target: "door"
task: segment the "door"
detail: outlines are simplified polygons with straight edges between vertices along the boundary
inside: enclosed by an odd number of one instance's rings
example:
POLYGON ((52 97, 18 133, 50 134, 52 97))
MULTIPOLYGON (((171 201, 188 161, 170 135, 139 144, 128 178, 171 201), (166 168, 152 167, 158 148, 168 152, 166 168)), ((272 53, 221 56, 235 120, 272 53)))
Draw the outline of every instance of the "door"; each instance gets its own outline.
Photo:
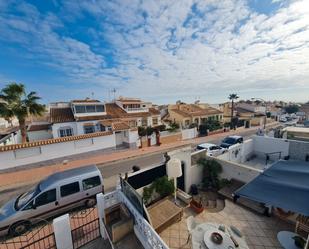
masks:
POLYGON ((177 188, 181 189, 181 190, 185 191, 185 167, 184 162, 181 162, 182 174, 182 176, 178 177, 177 180, 177 188))
POLYGON ((56 210, 57 210, 58 203, 56 193, 56 189, 52 189, 44 192, 39 195, 35 198, 34 202, 29 203, 25 208, 24 211, 30 211, 31 215, 32 218, 37 219, 45 219, 54 215, 56 210))
POLYGON ((61 208, 61 212, 70 210, 72 208, 80 206, 84 198, 80 190, 80 186, 79 181, 75 181, 77 182, 72 182, 67 184, 61 185, 59 189, 59 207, 61 208))
POLYGON ((116 146, 124 144, 123 143, 123 133, 120 131, 116 132, 115 131, 116 142, 116 146))

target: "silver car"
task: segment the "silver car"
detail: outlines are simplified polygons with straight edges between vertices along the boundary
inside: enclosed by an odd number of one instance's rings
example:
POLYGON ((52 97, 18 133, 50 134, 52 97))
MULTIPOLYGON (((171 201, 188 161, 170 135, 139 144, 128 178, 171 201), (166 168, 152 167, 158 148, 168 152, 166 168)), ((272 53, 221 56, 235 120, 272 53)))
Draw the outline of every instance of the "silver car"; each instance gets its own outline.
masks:
POLYGON ((73 208, 85 205, 89 207, 96 205, 96 194, 103 191, 103 178, 98 168, 94 165, 88 166, 56 173, 43 180, 35 187, 29 191, 18 196, 7 203, 0 209, 0 235, 4 235, 8 233, 14 235, 18 235, 23 233, 28 230, 31 225, 45 219, 50 218, 68 211, 73 208))

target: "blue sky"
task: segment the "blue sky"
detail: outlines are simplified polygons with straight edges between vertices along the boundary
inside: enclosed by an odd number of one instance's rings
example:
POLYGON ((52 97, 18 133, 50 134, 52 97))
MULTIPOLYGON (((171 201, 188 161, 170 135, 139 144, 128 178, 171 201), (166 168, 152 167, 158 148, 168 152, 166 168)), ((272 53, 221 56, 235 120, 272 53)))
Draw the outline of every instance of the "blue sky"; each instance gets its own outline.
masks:
POLYGON ((61 1, 57 0, 31 1, 0 0, 0 88, 10 82, 23 82, 29 90, 36 90, 45 102, 68 100, 93 96, 102 100, 108 100, 110 90, 115 88, 118 95, 143 98, 157 103, 172 103, 179 99, 189 102, 198 99, 212 103, 226 101, 228 93, 236 92, 244 99, 254 97, 269 99, 300 101, 309 101, 309 0, 294 1, 290 0, 205 0, 201 1, 191 0, 129 0, 97 1, 93 0, 79 1, 71 0, 61 1))

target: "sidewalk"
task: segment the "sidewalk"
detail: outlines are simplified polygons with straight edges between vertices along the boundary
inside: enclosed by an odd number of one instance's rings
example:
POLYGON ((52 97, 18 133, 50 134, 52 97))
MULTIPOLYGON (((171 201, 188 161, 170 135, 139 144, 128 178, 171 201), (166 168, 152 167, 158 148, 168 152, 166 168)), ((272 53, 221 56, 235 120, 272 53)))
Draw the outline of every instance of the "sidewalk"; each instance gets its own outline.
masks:
MULTIPOLYGON (((65 165, 61 163, 50 165, 43 166, 43 167, 20 170, 15 172, 5 173, 0 174, 0 192, 9 189, 15 188, 36 182, 49 175, 56 172, 91 164, 96 164, 104 167, 104 164, 111 163, 117 161, 126 160, 132 158, 146 156, 157 153, 163 153, 183 146, 201 143, 217 139, 221 139, 226 136, 230 135, 239 134, 246 132, 251 132, 256 131, 257 127, 249 128, 250 129, 238 128, 236 131, 234 130, 227 132, 213 135, 205 137, 200 137, 188 140, 180 141, 175 142, 166 144, 159 146, 148 147, 139 149, 121 151, 119 152, 113 152, 109 154, 97 155, 91 156, 86 158, 74 160, 70 161, 65 165)), ((267 127, 271 127, 278 124, 277 122, 266 125, 267 127)))

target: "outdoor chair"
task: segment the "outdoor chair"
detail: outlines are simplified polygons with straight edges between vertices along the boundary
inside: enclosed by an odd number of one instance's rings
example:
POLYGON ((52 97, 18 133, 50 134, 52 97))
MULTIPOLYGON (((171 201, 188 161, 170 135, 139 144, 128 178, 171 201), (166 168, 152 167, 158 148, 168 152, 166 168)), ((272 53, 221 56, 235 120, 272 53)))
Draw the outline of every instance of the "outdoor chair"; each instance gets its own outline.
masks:
POLYGON ((297 220, 295 229, 295 233, 302 235, 306 237, 309 235, 309 217, 306 217, 302 215, 299 215, 297 218, 297 220))

